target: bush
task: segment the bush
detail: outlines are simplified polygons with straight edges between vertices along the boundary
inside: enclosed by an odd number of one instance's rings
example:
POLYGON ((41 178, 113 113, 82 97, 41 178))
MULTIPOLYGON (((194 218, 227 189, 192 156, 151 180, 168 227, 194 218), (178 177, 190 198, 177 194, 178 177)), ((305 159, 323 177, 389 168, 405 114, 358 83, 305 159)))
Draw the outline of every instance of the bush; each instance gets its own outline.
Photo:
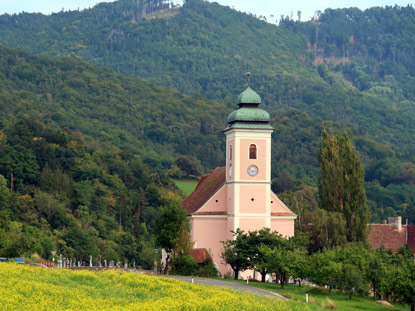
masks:
POLYGON ((109 264, 109 261, 113 260, 114 262, 118 262, 120 260, 119 256, 115 250, 113 248, 109 247, 107 248, 106 248, 102 255, 102 258, 105 259, 109 264))
POLYGON ((184 255, 177 258, 172 264, 172 274, 187 275, 197 275, 198 273, 199 267, 194 258, 188 255, 184 255))
POLYGON ((204 262, 200 268, 199 273, 200 276, 205 277, 209 277, 216 276, 218 275, 218 271, 215 266, 211 257, 209 255, 209 258, 204 262))

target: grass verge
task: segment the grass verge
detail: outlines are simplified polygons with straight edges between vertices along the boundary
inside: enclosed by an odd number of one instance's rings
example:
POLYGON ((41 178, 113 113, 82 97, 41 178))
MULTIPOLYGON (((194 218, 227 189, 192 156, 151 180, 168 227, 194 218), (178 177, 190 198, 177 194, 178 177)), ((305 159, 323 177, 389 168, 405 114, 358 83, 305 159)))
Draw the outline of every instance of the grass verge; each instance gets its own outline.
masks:
MULTIPOLYGON (((365 310, 370 311, 375 311, 390 310, 392 308, 378 304, 373 297, 362 297, 355 295, 350 300, 348 295, 345 294, 340 291, 333 290, 331 295, 329 295, 328 290, 304 285, 300 286, 291 284, 285 285, 285 289, 281 289, 279 284, 270 283, 250 282, 249 285, 271 291, 276 292, 293 300, 302 302, 306 302, 306 292, 309 296, 309 304, 313 310, 332 309, 343 311, 365 310)), ((408 306, 400 304, 394 304, 393 310, 408 310, 408 306)))

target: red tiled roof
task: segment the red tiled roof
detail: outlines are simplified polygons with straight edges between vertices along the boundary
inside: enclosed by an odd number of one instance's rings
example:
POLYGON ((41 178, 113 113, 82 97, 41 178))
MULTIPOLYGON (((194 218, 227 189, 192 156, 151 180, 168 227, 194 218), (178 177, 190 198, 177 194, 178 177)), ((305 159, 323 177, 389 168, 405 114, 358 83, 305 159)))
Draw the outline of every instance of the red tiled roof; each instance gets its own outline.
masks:
POLYGON ((415 252, 415 225, 409 225, 407 226, 408 234, 408 242, 407 242, 411 250, 415 252))
POLYGON ((183 202, 183 206, 187 209, 188 214, 193 214, 215 193, 225 184, 226 174, 225 167, 218 167, 210 174, 208 174, 201 177, 196 188, 192 194, 183 202))
POLYGON ((197 212, 193 214, 195 215, 227 215, 227 212, 223 211, 211 211, 209 212, 197 212))
POLYGON ((406 233, 407 227, 403 225, 400 233, 397 228, 393 225, 385 224, 370 224, 370 231, 368 236, 368 240, 371 244, 373 249, 377 249, 383 246, 387 249, 392 249, 393 251, 397 251, 399 247, 404 245, 407 243, 406 238, 406 233))
POLYGON ((205 262, 209 257, 209 256, 208 252, 206 248, 195 248, 197 249, 193 249, 190 255, 191 256, 195 259, 198 264, 205 262))
POLYGON ((271 216, 297 216, 296 214, 290 211, 286 211, 288 212, 271 212, 271 216))

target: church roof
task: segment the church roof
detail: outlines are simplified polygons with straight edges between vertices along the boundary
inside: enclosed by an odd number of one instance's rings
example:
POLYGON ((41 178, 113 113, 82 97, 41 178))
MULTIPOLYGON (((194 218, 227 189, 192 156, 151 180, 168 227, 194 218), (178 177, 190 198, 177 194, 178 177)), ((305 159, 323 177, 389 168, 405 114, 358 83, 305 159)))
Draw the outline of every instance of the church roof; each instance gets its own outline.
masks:
POLYGON ((241 108, 232 112, 227 118, 227 122, 229 123, 237 121, 241 121, 268 122, 270 121, 270 117, 269 113, 261 109, 257 108, 241 108))
POLYGON ((226 176, 226 172, 225 167, 217 167, 212 173, 202 176, 198 183, 197 187, 194 191, 183 203, 183 205, 187 211, 188 215, 194 213, 212 196, 225 184, 226 176))
POLYGON ((269 113, 262 109, 258 108, 259 104, 261 104, 261 97, 253 90, 249 86, 238 96, 237 101, 239 108, 228 115, 227 120, 228 126, 224 131, 237 128, 240 129, 265 129, 272 130, 273 128, 269 125, 270 117, 269 113))
POLYGON ((246 89, 238 96, 237 101, 238 104, 261 104, 261 97, 253 90, 248 85, 247 89, 246 89))
POLYGON ((393 225, 387 224, 370 224, 370 231, 368 235, 368 240, 371 244, 373 249, 379 249, 382 245, 386 249, 392 249, 393 251, 397 251, 399 247, 400 247, 408 243, 412 251, 415 251, 415 225, 402 226, 402 230, 399 232, 397 228, 393 225), (407 239, 407 232, 408 234, 408 242, 407 239))

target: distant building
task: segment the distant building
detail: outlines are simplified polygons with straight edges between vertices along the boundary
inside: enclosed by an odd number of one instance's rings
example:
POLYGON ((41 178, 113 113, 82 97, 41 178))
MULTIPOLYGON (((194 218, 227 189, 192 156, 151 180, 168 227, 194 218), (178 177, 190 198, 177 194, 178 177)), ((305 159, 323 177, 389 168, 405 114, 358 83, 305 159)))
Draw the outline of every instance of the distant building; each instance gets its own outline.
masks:
POLYGON ((237 97, 239 108, 230 114, 227 118, 228 125, 224 131, 226 138, 226 166, 217 168, 212 172, 202 177, 193 193, 182 203, 186 208, 191 225, 191 235, 196 248, 204 248, 210 251, 214 262, 219 265, 221 273, 230 272, 230 267, 224 264, 221 255, 224 246, 219 242, 234 238, 231 232, 239 228, 245 232, 261 229, 265 227, 289 237, 294 235, 294 221, 297 217, 271 190, 271 134, 273 130, 269 123, 271 115, 258 107, 261 102, 260 96, 249 87, 237 97))
POLYGON ((383 246, 386 249, 390 249, 395 252, 402 246, 408 244, 410 249, 415 253, 415 225, 408 225, 408 222, 406 220, 406 225, 402 225, 402 219, 401 215, 396 217, 388 217, 388 224, 386 221, 382 224, 369 224, 369 230, 368 240, 372 246, 372 249, 377 249, 383 246))

